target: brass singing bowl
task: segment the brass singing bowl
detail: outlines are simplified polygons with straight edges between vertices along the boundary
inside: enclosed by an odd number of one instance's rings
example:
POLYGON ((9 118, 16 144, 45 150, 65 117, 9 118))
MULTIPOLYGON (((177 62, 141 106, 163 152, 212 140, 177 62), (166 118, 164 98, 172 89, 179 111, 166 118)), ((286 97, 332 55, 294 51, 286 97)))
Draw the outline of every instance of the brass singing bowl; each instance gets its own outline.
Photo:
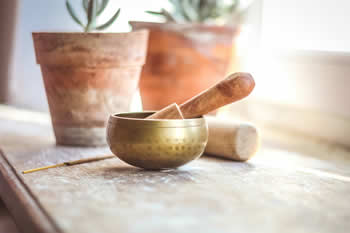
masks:
POLYGON ((144 118, 155 112, 137 112, 135 113, 123 113, 111 115, 108 122, 107 133, 107 141, 111 150, 118 158, 131 165, 146 169, 164 169, 175 168, 185 164, 199 157, 203 153, 208 140, 208 128, 205 119, 202 117, 192 119, 176 120, 152 120, 144 118))

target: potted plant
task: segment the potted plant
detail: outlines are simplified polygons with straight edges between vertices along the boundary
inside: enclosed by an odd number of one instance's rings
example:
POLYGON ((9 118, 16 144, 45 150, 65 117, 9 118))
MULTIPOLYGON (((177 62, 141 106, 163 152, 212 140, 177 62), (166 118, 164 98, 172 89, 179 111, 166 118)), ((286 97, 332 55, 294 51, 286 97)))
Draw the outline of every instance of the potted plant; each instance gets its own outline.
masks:
POLYGON ((98 146, 106 144, 105 135, 106 122, 110 113, 124 111, 128 111, 132 96, 137 88, 140 73, 145 60, 147 47, 148 31, 144 30, 126 33, 102 33, 92 32, 103 30, 112 24, 119 17, 120 9, 118 9, 112 18, 103 24, 97 26, 97 18, 105 9, 109 0, 81 0, 87 17, 86 25, 78 18, 70 2, 66 0, 66 7, 73 20, 83 28, 85 32, 71 33, 65 32, 61 33, 37 32, 33 33, 34 44, 37 63, 40 64, 57 144, 87 146, 98 146))
POLYGON ((173 11, 168 11, 164 9, 159 12, 147 12, 149 13, 159 15, 166 19, 166 23, 134 22, 129 22, 134 29, 149 29, 150 33, 148 51, 146 62, 141 75, 140 84, 140 91, 142 99, 143 109, 158 110, 174 102, 179 104, 196 94, 206 89, 224 77, 229 67, 234 48, 233 42, 234 38, 239 32, 239 20, 235 26, 230 26, 220 25, 229 19, 239 19, 243 12, 239 9, 239 0, 233 0, 229 2, 224 0, 169 0, 173 7, 173 11))

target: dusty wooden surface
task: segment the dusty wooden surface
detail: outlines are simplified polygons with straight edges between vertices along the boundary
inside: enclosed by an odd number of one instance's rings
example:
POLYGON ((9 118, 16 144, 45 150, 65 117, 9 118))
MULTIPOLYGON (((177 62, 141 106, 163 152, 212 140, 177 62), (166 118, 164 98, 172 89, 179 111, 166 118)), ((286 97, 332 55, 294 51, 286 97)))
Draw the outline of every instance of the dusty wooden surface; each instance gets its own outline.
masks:
POLYGON ((0 232, 3 233, 18 233, 18 230, 13 220, 5 206, 3 202, 0 199, 0 232))
POLYGON ((3 151, 0 166, 1 195, 15 218, 23 232, 59 232, 72 233, 101 232, 270 232, 347 232, 350 227, 350 202, 348 198, 350 193, 350 161, 348 152, 339 153, 333 150, 329 151, 334 159, 333 161, 315 158, 273 147, 263 146, 256 156, 246 164, 212 158, 204 157, 179 169, 160 172, 140 170, 125 164, 116 158, 99 162, 55 169, 25 175, 19 174, 22 170, 85 157, 109 154, 108 148, 86 149, 55 146, 49 121, 30 123, 31 119, 8 120, 8 115, 0 113, 0 146, 3 151))

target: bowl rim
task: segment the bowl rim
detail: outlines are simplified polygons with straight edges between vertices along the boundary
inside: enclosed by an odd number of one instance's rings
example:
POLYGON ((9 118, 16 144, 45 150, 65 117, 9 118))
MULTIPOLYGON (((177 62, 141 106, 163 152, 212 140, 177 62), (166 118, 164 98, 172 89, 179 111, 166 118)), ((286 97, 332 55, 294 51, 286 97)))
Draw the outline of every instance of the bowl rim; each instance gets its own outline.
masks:
POLYGON ((150 115, 156 112, 154 111, 145 111, 141 112, 124 112, 111 114, 109 120, 109 124, 117 122, 123 123, 121 124, 130 126, 129 125, 133 127, 149 127, 170 128, 174 127, 179 128, 199 126, 205 125, 206 124, 205 117, 201 116, 197 118, 187 119, 148 119, 146 120, 142 118, 128 117, 128 115, 146 114, 150 115))

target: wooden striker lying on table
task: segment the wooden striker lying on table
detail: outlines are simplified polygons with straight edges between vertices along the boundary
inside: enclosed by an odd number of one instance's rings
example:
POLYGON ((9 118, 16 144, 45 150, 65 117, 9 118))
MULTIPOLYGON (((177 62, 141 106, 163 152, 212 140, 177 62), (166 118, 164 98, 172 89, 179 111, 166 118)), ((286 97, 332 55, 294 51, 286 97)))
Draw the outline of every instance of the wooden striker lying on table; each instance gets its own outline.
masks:
POLYGON ((208 124, 209 134, 208 142, 205 149, 205 153, 216 156, 238 161, 246 161, 255 155, 259 146, 260 142, 259 131, 253 124, 231 121, 223 121, 222 119, 206 116, 206 120, 208 124))
POLYGON ((250 94, 255 87, 255 83, 253 77, 248 73, 234 73, 229 76, 212 87, 195 96, 179 106, 178 108, 176 104, 170 105, 146 118, 149 119, 182 119, 195 118, 206 114, 219 108, 223 106, 237 101, 242 99, 250 94))
MULTIPOLYGON (((230 75, 225 79, 214 86, 187 101, 179 106, 175 103, 170 105, 154 114, 148 117, 148 119, 179 119, 194 118, 205 114, 215 110, 223 106, 240 100, 249 95, 254 88, 255 84, 253 77, 248 73, 235 73, 230 75)), ((256 127, 250 124, 234 122, 223 122, 218 119, 212 118, 207 118, 209 133, 209 139, 205 151, 206 153, 239 161, 246 161, 254 155, 257 150, 259 143, 259 136, 256 127)))

